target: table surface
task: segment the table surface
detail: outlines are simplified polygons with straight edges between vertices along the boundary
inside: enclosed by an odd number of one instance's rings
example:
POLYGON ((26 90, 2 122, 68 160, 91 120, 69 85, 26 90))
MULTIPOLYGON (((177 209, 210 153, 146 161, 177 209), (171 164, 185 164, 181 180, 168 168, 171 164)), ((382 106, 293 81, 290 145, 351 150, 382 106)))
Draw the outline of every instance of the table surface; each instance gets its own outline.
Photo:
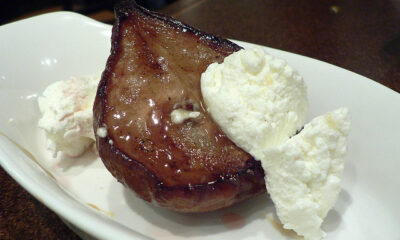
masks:
MULTIPOLYGON (((372 79, 400 93, 400 0, 356 0, 350 1, 328 0, 323 1, 307 0, 298 1, 284 0, 269 1, 265 0, 179 0, 161 11, 197 28, 223 37, 245 41, 300 54, 334 64, 372 79)), ((0 196, 0 239, 79 239, 54 213, 31 196, 12 179, 4 170, 0 167, 0 181, 1 185, 0 196)))

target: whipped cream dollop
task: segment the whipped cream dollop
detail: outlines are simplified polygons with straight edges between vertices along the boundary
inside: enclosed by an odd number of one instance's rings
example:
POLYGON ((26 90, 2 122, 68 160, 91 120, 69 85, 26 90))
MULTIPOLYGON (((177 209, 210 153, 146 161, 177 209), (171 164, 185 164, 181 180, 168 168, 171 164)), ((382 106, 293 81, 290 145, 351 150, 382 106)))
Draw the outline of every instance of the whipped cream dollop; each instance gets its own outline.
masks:
POLYGON ((280 145, 302 127, 305 121, 308 105, 306 86, 301 76, 283 60, 274 57, 268 54, 261 47, 247 50, 241 50, 232 54, 225 58, 223 64, 212 63, 201 76, 201 91, 208 110, 214 120, 234 143, 253 155, 258 155, 268 147, 280 145))
POLYGON ((304 125, 308 107, 306 86, 301 76, 283 60, 278 59, 268 54, 261 48, 237 51, 226 58, 222 64, 215 63, 210 65, 201 77, 201 91, 209 113, 214 120, 231 140, 237 145, 249 153, 256 159, 261 161, 264 170, 267 189, 276 208, 278 216, 285 229, 291 229, 308 240, 315 240, 323 238, 326 234, 320 229, 323 220, 336 201, 340 190, 340 183, 344 165, 344 158, 346 151, 346 142, 350 123, 347 110, 343 108, 314 119, 308 124, 304 128, 299 134, 295 135, 304 125))
POLYGON ((95 140, 93 129, 93 112, 92 110, 97 88, 100 78, 100 74, 95 76, 81 77, 80 78, 72 77, 65 81, 58 81, 53 83, 46 88, 43 93, 38 99, 39 106, 42 116, 38 123, 39 127, 45 130, 48 142, 48 148, 52 150, 55 156, 59 151, 70 157, 75 157, 79 156, 92 146, 95 140))
POLYGON ((344 167, 344 159, 346 152, 346 144, 350 126, 350 122, 348 118, 348 109, 341 108, 313 119, 310 123, 306 124, 301 132, 291 138, 280 146, 270 148, 264 151, 261 160, 263 168, 266 173, 266 185, 277 212, 278 216, 285 229, 292 229, 300 235, 304 236, 305 239, 316 240, 323 238, 326 234, 321 229, 321 225, 328 212, 334 205, 337 199, 341 189, 340 185, 342 174, 344 167))

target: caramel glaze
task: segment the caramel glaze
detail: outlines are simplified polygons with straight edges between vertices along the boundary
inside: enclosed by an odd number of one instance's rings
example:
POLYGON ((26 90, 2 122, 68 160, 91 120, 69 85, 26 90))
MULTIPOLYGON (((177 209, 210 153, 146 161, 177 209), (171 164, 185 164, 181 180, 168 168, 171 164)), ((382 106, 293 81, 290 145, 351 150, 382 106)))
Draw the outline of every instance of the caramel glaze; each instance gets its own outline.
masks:
POLYGON ((113 28, 111 53, 101 79, 94 105, 94 132, 100 127, 107 127, 107 138, 95 137, 100 156, 108 170, 120 181, 135 191, 140 197, 157 205, 181 212, 196 212, 209 211, 224 207, 265 191, 264 174, 260 163, 229 140, 214 122, 205 108, 200 89, 200 76, 212 62, 222 62, 225 57, 241 48, 232 42, 204 33, 166 16, 143 9, 134 2, 125 2, 116 7, 116 22, 113 28), (176 108, 200 111, 200 117, 188 120, 181 124, 172 124, 170 114, 176 108))

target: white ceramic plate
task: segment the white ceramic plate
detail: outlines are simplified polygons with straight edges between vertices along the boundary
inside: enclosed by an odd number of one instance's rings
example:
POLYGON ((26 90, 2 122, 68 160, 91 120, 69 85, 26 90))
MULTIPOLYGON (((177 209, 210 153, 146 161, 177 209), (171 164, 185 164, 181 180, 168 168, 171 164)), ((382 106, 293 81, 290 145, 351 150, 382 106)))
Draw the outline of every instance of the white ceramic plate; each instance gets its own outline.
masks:
MULTIPOLYGON (((52 82, 66 79, 71 76, 82 76, 101 72, 109 55, 111 27, 74 13, 60 12, 39 16, 0 27, 0 130, 9 137, 0 136, 0 161, 3 168, 17 181, 34 196, 59 215, 88 234, 101 239, 264 239, 288 239, 290 234, 281 230, 275 219, 274 208, 266 194, 224 210, 206 214, 180 214, 152 207, 140 200, 114 180, 95 156, 64 163, 54 161, 45 149, 43 133, 36 128, 39 115, 37 96, 52 82), (46 171, 21 150, 15 143, 28 150, 46 171), (230 222, 231 212, 240 217, 237 222, 230 222)), ((352 129, 349 140, 347 161, 343 179, 343 189, 334 208, 328 215, 322 227, 328 234, 327 239, 400 239, 400 187, 400 94, 364 77, 329 64, 305 57, 273 49, 267 48, 270 53, 285 59, 303 75, 307 83, 310 103, 309 119, 342 106, 350 108, 352 120, 352 129)), ((238 42, 241 46, 250 47, 248 43, 238 42)))

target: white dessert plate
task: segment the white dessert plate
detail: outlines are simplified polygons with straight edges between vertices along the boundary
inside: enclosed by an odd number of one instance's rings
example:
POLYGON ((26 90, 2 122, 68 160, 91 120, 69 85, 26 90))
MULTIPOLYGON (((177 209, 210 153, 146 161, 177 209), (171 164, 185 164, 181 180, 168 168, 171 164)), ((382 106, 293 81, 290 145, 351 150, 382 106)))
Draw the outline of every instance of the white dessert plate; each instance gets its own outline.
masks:
MULTIPOLYGON (((272 203, 265 194, 230 208, 206 214, 180 214, 150 206, 114 180, 94 154, 87 154, 84 158, 62 162, 54 159, 46 149, 44 135, 36 126, 40 115, 36 99, 51 82, 67 79, 71 76, 84 76, 98 73, 103 70, 110 48, 111 27, 75 13, 57 12, 27 19, 0 27, 0 164, 9 174, 35 197, 63 218, 89 235, 99 239, 288 239, 294 236, 292 232, 283 230, 276 220, 275 210, 272 203)), ((335 206, 329 213, 323 225, 327 235, 326 239, 400 239, 400 131, 400 94, 362 76, 323 62, 283 51, 267 48, 270 53, 286 60, 302 74, 307 84, 310 104, 309 119, 342 106, 349 107, 352 120, 352 129, 349 139, 347 160, 342 183, 343 189, 335 206)), ((253 47, 250 43, 236 42, 244 47, 253 47)))

